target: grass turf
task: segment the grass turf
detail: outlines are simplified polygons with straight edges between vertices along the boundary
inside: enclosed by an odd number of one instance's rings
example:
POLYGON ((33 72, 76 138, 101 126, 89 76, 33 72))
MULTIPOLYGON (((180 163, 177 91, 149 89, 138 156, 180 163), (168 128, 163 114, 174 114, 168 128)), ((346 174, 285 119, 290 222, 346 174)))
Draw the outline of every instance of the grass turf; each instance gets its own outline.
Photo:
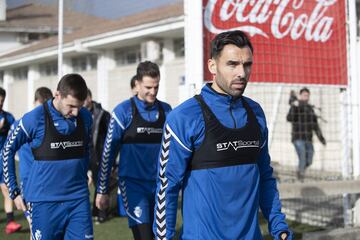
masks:
MULTIPOLYGON (((127 218, 123 217, 114 217, 104 223, 97 225, 94 224, 94 238, 101 240, 132 240, 132 234, 127 224, 127 218)), ((15 220, 23 226, 21 231, 13 234, 7 235, 4 230, 6 223, 6 215, 3 208, 3 197, 0 193, 0 240, 25 240, 29 239, 29 227, 27 221, 23 215, 20 211, 15 211, 15 220)), ((288 223, 295 234, 295 239, 301 239, 302 233, 320 230, 319 228, 294 222, 288 221, 288 223)), ((260 224, 265 240, 269 240, 272 239, 267 230, 267 224, 265 220, 260 216, 260 224)), ((177 226, 178 233, 181 226, 181 214, 179 208, 177 216, 177 226)), ((90 199, 93 200, 93 189, 92 187, 91 195, 90 199)))
MULTIPOLYGON (((106 240, 128 240, 132 239, 132 234, 128 227, 127 223, 127 219, 123 217, 115 217, 104 223, 98 225, 94 225, 94 235, 95 239, 106 240)), ((16 221, 22 224, 23 228, 21 231, 10 235, 5 234, 4 230, 6 223, 6 216, 3 209, 3 198, 1 195, 0 200, 0 239, 13 240, 20 240, 29 239, 29 228, 27 222, 23 216, 19 211, 15 211, 15 217, 16 221)), ((288 221, 291 227, 295 234, 295 239, 301 239, 302 233, 320 230, 319 228, 288 221)), ((262 218, 260 218, 260 223, 262 231, 266 240, 272 239, 268 234, 267 229, 267 225, 266 221, 262 218)), ((181 223, 180 211, 178 211, 177 229, 181 228, 180 227, 181 223)))

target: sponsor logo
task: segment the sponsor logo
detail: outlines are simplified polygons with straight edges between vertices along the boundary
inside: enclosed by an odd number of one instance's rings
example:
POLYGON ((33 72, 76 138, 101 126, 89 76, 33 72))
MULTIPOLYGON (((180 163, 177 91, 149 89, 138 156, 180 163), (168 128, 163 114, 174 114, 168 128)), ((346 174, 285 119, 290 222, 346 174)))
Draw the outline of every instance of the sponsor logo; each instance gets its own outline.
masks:
POLYGON ((142 208, 141 210, 140 206, 136 206, 134 209, 134 213, 136 217, 140 218, 142 214, 142 208))
POLYGON ((153 134, 162 134, 163 131, 162 128, 158 128, 146 127, 138 127, 137 129, 137 133, 147 133, 148 135, 153 134))
POLYGON ((62 149, 77 147, 83 146, 83 141, 75 141, 73 142, 69 141, 66 141, 62 142, 54 142, 50 144, 50 147, 51 149, 55 149, 64 148, 62 149))
POLYGON ((242 140, 238 140, 236 141, 232 141, 221 143, 216 143, 217 151, 224 151, 229 149, 230 148, 234 149, 236 152, 238 149, 245 148, 254 148, 259 147, 259 141, 253 140, 246 141, 242 140))
POLYGON ((85 233, 85 239, 93 239, 93 235, 86 235, 85 233))
POLYGON ((252 36, 256 35, 260 35, 266 38, 269 38, 267 27, 270 23, 271 28, 270 33, 277 39, 281 39, 289 35, 292 40, 299 40, 303 35, 306 41, 325 42, 329 40, 333 32, 333 28, 334 18, 328 14, 335 10, 329 8, 334 7, 337 0, 316 0, 316 5, 308 9, 310 5, 304 6, 311 1, 299 0, 264 0, 260 1, 248 0, 241 1, 227 0, 208 0, 204 13, 204 24, 209 31, 215 34, 232 29, 238 29, 247 32, 252 36), (236 19, 237 25, 231 24, 232 19, 236 19))

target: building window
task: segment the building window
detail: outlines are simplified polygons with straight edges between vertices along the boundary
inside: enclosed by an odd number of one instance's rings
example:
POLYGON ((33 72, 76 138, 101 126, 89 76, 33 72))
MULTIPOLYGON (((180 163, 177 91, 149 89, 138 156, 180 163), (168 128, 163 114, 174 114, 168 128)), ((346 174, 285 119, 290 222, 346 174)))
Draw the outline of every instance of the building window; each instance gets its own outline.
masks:
POLYGON ((180 39, 175 39, 174 42, 174 48, 175 56, 178 57, 184 57, 185 52, 184 49, 184 39, 182 38, 178 38, 180 39))
POLYGON ((73 70, 75 72, 81 72, 85 71, 96 70, 97 68, 97 55, 95 54, 90 54, 92 55, 88 55, 77 57, 75 57, 71 59, 73 70))
POLYGON ((141 60, 141 53, 140 46, 131 46, 133 47, 129 47, 118 49, 115 50, 115 57, 116 65, 119 66, 132 64, 136 64, 140 62, 141 60))
POLYGON ((93 70, 97 69, 97 55, 93 54, 94 55, 90 55, 89 58, 89 70, 93 70))
POLYGON ((16 80, 27 80, 28 71, 28 67, 21 67, 19 68, 13 69, 12 74, 13 72, 13 79, 16 80))
POLYGON ((18 34, 18 41, 23 44, 27 44, 32 42, 41 40, 49 37, 55 34, 43 33, 31 33, 23 32, 18 34))
POLYGON ((53 76, 57 75, 58 71, 58 68, 57 61, 51 61, 53 62, 44 63, 39 65, 39 71, 41 76, 53 76))

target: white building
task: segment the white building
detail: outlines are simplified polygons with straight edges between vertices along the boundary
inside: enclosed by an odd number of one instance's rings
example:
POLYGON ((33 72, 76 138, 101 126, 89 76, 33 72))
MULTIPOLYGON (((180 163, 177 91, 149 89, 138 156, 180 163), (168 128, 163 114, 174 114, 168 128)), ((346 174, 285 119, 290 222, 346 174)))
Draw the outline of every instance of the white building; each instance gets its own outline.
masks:
MULTIPOLYGON (((64 73, 77 72, 84 77, 96 100, 109 110, 113 109, 117 104, 131 95, 129 84, 139 62, 145 60, 155 61, 159 64, 161 72, 159 99, 169 102, 174 107, 193 94, 194 89, 198 89, 203 79, 195 80, 185 78, 185 67, 196 58, 200 57, 190 51, 197 48, 196 36, 185 30, 186 21, 184 11, 184 3, 194 2, 181 1, 176 3, 149 10, 115 20, 105 20, 74 13, 65 12, 64 20, 65 24, 65 30, 63 51, 64 57, 64 73), (187 63, 185 63, 184 37, 188 40, 196 40, 187 42, 187 63)), ((0 80, 8 92, 5 108, 14 114, 18 118, 32 108, 33 94, 37 87, 46 86, 54 90, 58 82, 57 71, 57 44, 56 27, 57 23, 53 18, 53 24, 49 24, 50 20, 44 21, 39 21, 32 26, 26 25, 34 21, 30 21, 22 20, 23 28, 30 29, 40 37, 45 34, 47 38, 25 45, 21 45, 14 40, 22 37, 12 37, 11 47, 6 47, 7 51, 0 53, 0 80), (48 23, 47 31, 42 32, 36 26, 44 22, 48 23)), ((346 125, 348 121, 352 121, 350 115, 348 120, 343 120, 342 109, 348 104, 340 101, 341 94, 339 87, 310 86, 312 93, 312 103, 321 109, 321 115, 326 121, 319 120, 327 142, 326 147, 321 145, 314 136, 315 152, 313 168, 318 170, 341 173, 344 159, 351 158, 349 151, 347 156, 343 149, 346 141, 346 149, 352 149, 353 140, 344 140, 344 132, 354 132, 353 128, 346 125)), ((290 139, 291 124, 286 121, 286 116, 288 109, 288 96, 291 89, 299 90, 300 85, 284 84, 250 84, 246 94, 261 103, 268 119, 270 140, 270 148, 272 159, 284 165, 297 166, 297 158, 290 139)), ((8 44, 2 34, 6 32, 2 26, 10 27, 11 17, 4 22, 0 22, 0 44, 8 44)), ((7 17, 30 7, 32 6, 8 10, 7 17)), ((41 9, 36 15, 40 15, 48 10, 41 9)), ((55 8, 52 14, 56 20, 57 13, 55 8)), ((193 6, 188 6, 187 11, 191 11, 193 6)), ((24 16, 33 12, 29 10, 24 16)), ((25 32, 17 30, 18 34, 25 32)), ((26 39, 32 39, 29 35, 26 39)), ((0 45, 0 49, 6 48, 0 45)))
MULTIPOLYGON (((137 64, 144 60, 150 60, 158 63, 161 71, 161 80, 159 94, 159 98, 168 102, 174 106, 179 103, 179 92, 184 80, 184 24, 183 3, 181 3, 166 6, 121 18, 115 21, 96 19, 88 20, 79 18, 77 24, 83 24, 79 26, 75 26, 64 35, 63 53, 64 57, 64 73, 77 72, 84 77, 96 100, 102 103, 105 108, 111 109, 117 104, 130 96, 130 89, 129 85, 130 79, 135 73, 137 64)), ((5 107, 19 119, 25 112, 32 108, 33 94, 36 88, 40 86, 47 86, 54 90, 58 81, 57 76, 57 36, 52 36, 14 50, 8 51, 0 56, 0 68, 3 85, 8 93, 5 107)), ((65 13, 63 22, 75 23, 77 19, 70 19, 65 13)), ((50 30, 49 35, 54 34, 50 30)), ((15 11, 16 9, 7 12, 15 11)))

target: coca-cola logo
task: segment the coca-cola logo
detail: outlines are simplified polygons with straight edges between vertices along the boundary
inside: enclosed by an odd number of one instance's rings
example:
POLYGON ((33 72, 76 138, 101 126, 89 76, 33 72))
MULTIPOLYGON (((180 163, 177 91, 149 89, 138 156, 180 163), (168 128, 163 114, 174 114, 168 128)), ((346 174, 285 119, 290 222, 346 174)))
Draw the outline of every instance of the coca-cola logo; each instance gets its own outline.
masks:
POLYGON ((208 31, 215 34, 232 29, 237 29, 246 32, 251 36, 258 35, 268 38, 270 34, 277 39, 282 39, 288 36, 293 40, 297 40, 303 37, 306 41, 321 42, 325 42, 329 40, 333 32, 334 17, 329 15, 329 9, 336 4, 337 0, 306 0, 306 4, 307 8, 305 8, 305 0, 209 0, 206 5, 204 12, 204 24, 208 31), (270 23, 270 29, 266 28, 270 23), (312 6, 311 10, 307 6, 312 6), (229 23, 231 21, 237 24, 229 23))

